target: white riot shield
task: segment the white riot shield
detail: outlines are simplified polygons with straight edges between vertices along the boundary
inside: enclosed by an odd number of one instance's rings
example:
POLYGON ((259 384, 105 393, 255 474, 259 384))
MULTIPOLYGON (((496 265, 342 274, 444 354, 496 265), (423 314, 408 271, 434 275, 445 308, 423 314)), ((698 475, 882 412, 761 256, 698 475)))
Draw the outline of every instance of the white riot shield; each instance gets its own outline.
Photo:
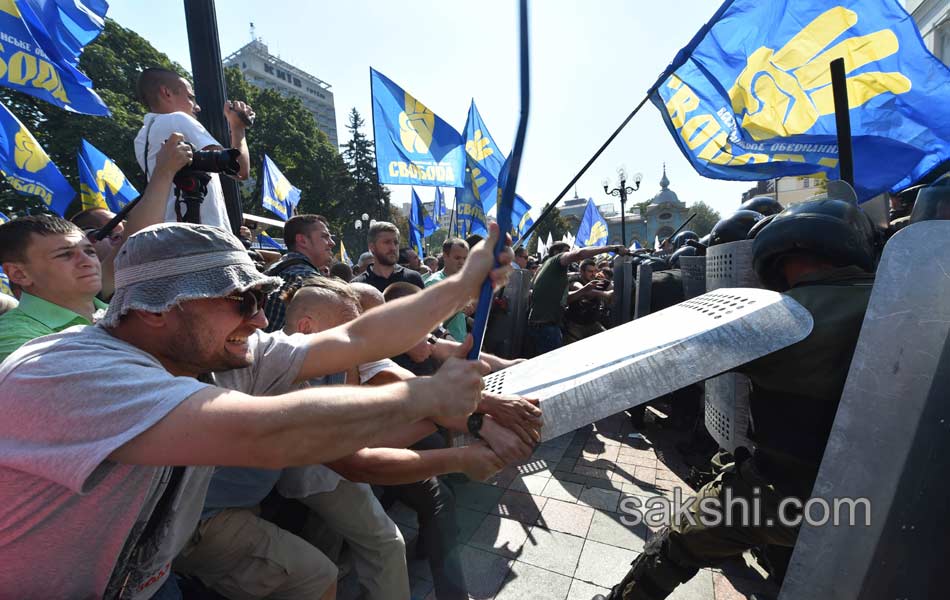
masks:
MULTIPOLYGON (((705 392, 704 417, 706 428, 722 449, 734 452, 739 447, 752 448, 748 437, 750 418, 750 405, 749 401, 750 381, 746 376, 736 373, 727 373, 706 381, 705 392)), ((752 267, 752 240, 743 240, 709 247, 706 257, 706 288, 710 291, 722 288, 741 287, 761 287, 752 267)))
POLYGON ((686 300, 701 295, 706 292, 706 256, 682 256, 678 259, 682 275, 684 291, 684 297, 686 300))
POLYGON ((598 420, 734 368, 800 341, 810 333, 813 323, 810 313, 791 298, 766 290, 744 289, 722 289, 692 299, 537 357, 486 377, 484 386, 490 391, 523 395, 539 399, 544 413, 542 439, 548 440, 598 420))
POLYGON ((950 341, 950 245, 950 221, 930 221, 910 225, 896 234, 886 245, 840 403, 811 497, 831 505, 830 517, 849 500, 867 499, 871 514, 857 507, 857 526, 849 526, 846 511, 836 527, 832 521, 823 526, 802 525, 779 600, 809 600, 817 598, 906 599, 946 597, 945 568, 950 551, 950 520, 946 519, 950 501, 950 478, 946 472, 950 455, 950 341))
POLYGON ((632 312, 631 308, 633 284, 634 280, 632 258, 628 256, 618 256, 614 261, 613 274, 613 291, 611 310, 611 321, 615 327, 630 321, 632 312))
POLYGON ((652 266, 648 264, 639 264, 637 273, 635 299, 635 309, 634 318, 638 319, 650 314, 651 310, 652 294, 652 266))
POLYGON ((486 332, 484 345, 491 352, 505 358, 516 358, 524 356, 523 345, 527 330, 528 300, 531 282, 531 272, 526 270, 513 271, 503 292, 503 296, 507 309, 503 311, 493 308, 491 318, 486 332))

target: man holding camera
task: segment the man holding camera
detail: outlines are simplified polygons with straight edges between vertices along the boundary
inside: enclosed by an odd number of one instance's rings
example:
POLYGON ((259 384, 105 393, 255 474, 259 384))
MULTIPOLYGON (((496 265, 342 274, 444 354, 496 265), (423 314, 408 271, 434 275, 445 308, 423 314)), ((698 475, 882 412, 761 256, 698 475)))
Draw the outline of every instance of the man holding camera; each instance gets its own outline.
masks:
MULTIPOLYGON (((201 109, 197 103, 190 83, 173 71, 161 68, 148 68, 141 73, 137 85, 137 95, 150 111, 145 115, 143 126, 134 141, 136 159, 148 178, 152 176, 158 151, 166 139, 174 132, 183 133, 185 141, 198 150, 217 150, 223 148, 195 118, 201 109)), ((231 134, 230 147, 240 152, 236 157, 239 169, 235 177, 244 180, 249 174, 249 155, 245 137, 245 130, 254 118, 254 111, 243 102, 235 101, 225 105, 225 114, 229 124, 231 134)), ((218 173, 209 173, 210 179, 207 185, 207 192, 200 206, 200 223, 230 230, 229 220, 218 173)), ((165 214, 165 222, 181 221, 182 211, 178 209, 174 190, 170 195, 165 214)))
POLYGON ((569 292, 564 318, 565 330, 563 338, 564 343, 568 344, 605 331, 604 326, 600 323, 602 304, 612 299, 612 293, 609 289, 609 281, 603 278, 598 278, 599 270, 594 260, 589 258, 580 262, 580 269, 578 274, 569 278, 569 292))

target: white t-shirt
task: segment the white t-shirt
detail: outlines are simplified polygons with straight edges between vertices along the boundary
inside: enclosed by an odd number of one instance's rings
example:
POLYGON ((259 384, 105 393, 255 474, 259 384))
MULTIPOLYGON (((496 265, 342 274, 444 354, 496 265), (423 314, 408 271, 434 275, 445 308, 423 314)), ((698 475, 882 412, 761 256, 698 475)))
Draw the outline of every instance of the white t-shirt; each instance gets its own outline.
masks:
MULTIPOLYGON (((144 124, 134 140, 134 151, 138 164, 150 177, 154 170, 157 155, 162 145, 172 133, 179 133, 198 150, 211 146, 222 146, 195 118, 183 112, 176 112, 165 114, 147 113, 144 118, 144 124), (148 170, 145 169, 145 141, 148 134, 148 170)), ((230 232, 230 226, 219 175, 213 172, 207 186, 208 191, 201 205, 200 213, 201 223, 222 228, 230 232)), ((176 222, 174 187, 170 194, 165 217, 165 222, 176 222)))
MULTIPOLYGON (((112 596, 124 587, 123 598, 149 598, 167 578, 171 561, 186 543, 198 523, 212 467, 182 468, 124 465, 106 460, 113 451, 155 424, 186 399, 209 385, 192 378, 171 376, 154 357, 118 339, 98 326, 77 327, 27 343, 0 364, 0 519, 0 589, 5 598, 83 598, 112 596)), ((278 394, 291 389, 306 356, 305 336, 257 333, 248 340, 254 361, 251 367, 211 375, 216 385, 254 395, 278 394)))

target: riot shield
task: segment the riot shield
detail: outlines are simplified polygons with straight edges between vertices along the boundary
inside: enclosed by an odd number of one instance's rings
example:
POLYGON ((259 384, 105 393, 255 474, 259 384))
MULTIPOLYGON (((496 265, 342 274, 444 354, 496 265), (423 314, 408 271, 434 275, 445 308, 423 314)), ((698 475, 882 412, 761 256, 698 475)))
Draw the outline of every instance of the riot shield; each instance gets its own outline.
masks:
POLYGON ((652 276, 653 270, 651 265, 646 263, 641 263, 638 267, 636 283, 635 303, 635 307, 634 319, 638 319, 650 314, 651 310, 652 292, 652 276))
POLYGON ((493 307, 485 337, 484 346, 488 351, 504 358, 516 358, 524 356, 523 345, 527 330, 528 300, 531 282, 531 272, 526 270, 516 270, 511 273, 508 282, 503 291, 500 306, 493 307))
POLYGON ((831 505, 830 517, 839 516, 838 523, 802 526, 781 594, 780 600, 810 600, 815 598, 908 599, 943 597, 946 558, 950 553, 950 522, 945 515, 950 502, 950 482, 946 468, 950 451, 950 411, 947 401, 950 384, 950 275, 950 246, 933 241, 950 239, 950 221, 930 221, 911 225, 898 232, 885 247, 848 376, 810 501, 818 499, 831 505), (867 502, 856 510, 856 527, 835 512, 849 500, 867 502))
POLYGON ((706 256, 680 256, 679 263, 682 274, 684 291, 684 297, 686 300, 701 295, 706 292, 706 256))
POLYGON ((812 329, 812 318, 809 312, 791 298, 771 291, 750 289, 721 289, 692 299, 489 375, 485 380, 485 390, 539 398, 544 412, 542 439, 547 440, 598 420, 734 368, 804 339, 812 329))
MULTIPOLYGON (((706 382, 705 387, 704 420, 708 431, 721 447, 732 452, 740 446, 750 447, 748 436, 750 417, 749 393, 750 383, 746 376, 735 373, 725 373, 706 382)), ((744 240, 710 247, 706 256, 706 287, 710 291, 726 287, 761 287, 752 267, 752 240, 744 240)))
POLYGON ((632 257, 628 256, 618 256, 614 261, 613 291, 611 310, 611 320, 614 327, 624 324, 630 320, 632 313, 631 307, 632 291, 634 283, 632 257))

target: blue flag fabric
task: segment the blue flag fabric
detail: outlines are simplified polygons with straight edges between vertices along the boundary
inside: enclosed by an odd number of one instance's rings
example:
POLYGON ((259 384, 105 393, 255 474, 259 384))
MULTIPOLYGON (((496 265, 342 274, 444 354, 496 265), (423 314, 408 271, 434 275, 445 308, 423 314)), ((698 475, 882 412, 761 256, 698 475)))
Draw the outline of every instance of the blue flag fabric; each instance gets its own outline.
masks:
POLYGON ((516 194, 514 200, 512 211, 512 216, 511 220, 513 233, 516 238, 522 235, 532 226, 534 222, 529 213, 531 207, 521 196, 516 194))
POLYGON ((26 127, 0 102, 0 169, 12 187, 21 194, 39 196, 51 211, 63 216, 69 204, 75 196, 75 192, 62 174, 26 127))
POLYGON ((464 151, 461 135, 424 105, 389 79, 374 69, 370 68, 374 135, 379 183, 432 186, 448 186, 457 187, 464 185, 464 151))
POLYGON ((79 56, 84 46, 96 38, 104 27, 104 19, 108 6, 104 0, 0 0, 0 29, 4 34, 0 50, 0 84, 51 103, 72 112, 106 116, 110 114, 106 105, 92 89, 92 81, 77 69, 79 56))
POLYGON ((592 199, 589 199, 581 222, 576 237, 576 245, 580 247, 598 247, 607 245, 608 232, 607 223, 595 205, 592 199))
POLYGON ((292 185, 280 171, 272 160, 265 153, 264 160, 264 176, 262 188, 262 203, 264 208, 272 212, 285 221, 291 217, 295 208, 300 201, 301 191, 292 185))
POLYGON ((416 191, 413 187, 411 190, 411 203, 409 219, 410 241, 410 246, 414 248, 419 256, 423 256, 424 242, 424 238, 430 235, 436 231, 437 227, 427 213, 416 191))
POLYGON ((811 0, 727 0, 675 59, 651 89, 649 94, 683 153, 701 175, 717 179, 750 180, 823 173, 830 179, 839 179, 835 117, 829 65, 833 58, 845 58, 853 140, 856 191, 861 202, 885 191, 897 191, 915 182, 950 156, 950 70, 926 50, 915 24, 897 0, 839 0, 833 3, 811 0))
POLYGON ((506 158, 497 146, 482 119, 472 99, 464 131, 465 149, 475 180, 479 181, 479 190, 485 212, 491 211, 496 206, 498 190, 498 180, 506 158))
POLYGON ((78 154, 78 162, 80 182, 80 192, 83 210, 95 207, 106 208, 111 211, 117 213, 127 204, 139 196, 138 192, 131 184, 116 164, 108 157, 83 138, 81 148, 78 154))
POLYGON ((437 187, 435 192, 433 206, 433 217, 437 222, 446 214, 447 210, 445 204, 445 199, 444 194, 441 188, 437 187))
POLYGON ((283 245, 278 242, 271 237, 265 232, 260 232, 257 237, 259 246, 262 248, 270 248, 278 250, 286 250, 287 248, 283 245))
POLYGON ((487 221, 479 187, 481 180, 477 178, 477 172, 471 157, 467 157, 469 167, 465 172, 465 186, 456 189, 456 214, 459 236, 464 237, 474 234, 488 236, 487 221))

